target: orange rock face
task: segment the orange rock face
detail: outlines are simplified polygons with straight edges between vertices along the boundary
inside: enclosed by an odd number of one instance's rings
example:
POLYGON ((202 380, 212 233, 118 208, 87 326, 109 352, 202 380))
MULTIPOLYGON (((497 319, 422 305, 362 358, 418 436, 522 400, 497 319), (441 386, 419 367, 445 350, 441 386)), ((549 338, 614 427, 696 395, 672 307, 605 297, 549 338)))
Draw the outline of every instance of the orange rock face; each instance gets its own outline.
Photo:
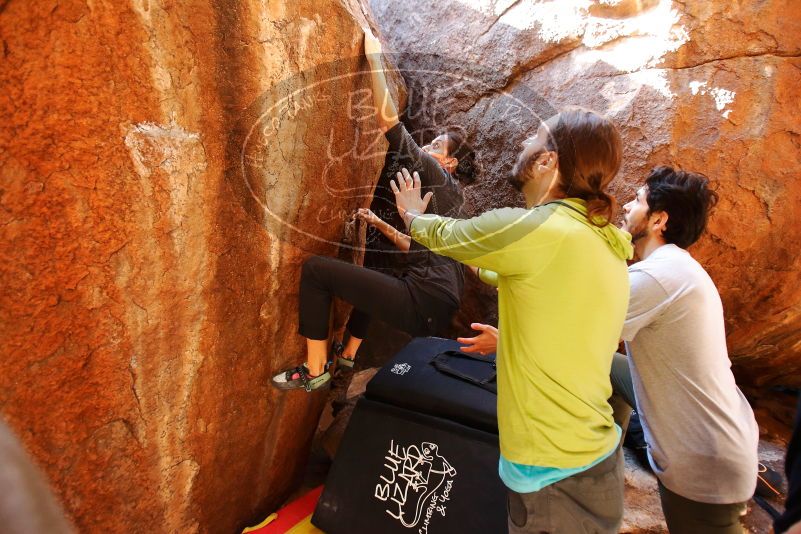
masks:
MULTIPOLYGON (((670 164, 705 173, 717 181, 722 200, 711 220, 708 234, 690 250, 709 272, 721 292, 726 314, 729 350, 740 379, 756 385, 773 384, 801 385, 801 289, 796 281, 801 273, 801 227, 796 222, 801 204, 801 88, 801 46, 794 36, 801 34, 801 12, 790 1, 772 0, 763 3, 639 1, 547 2, 415 1, 401 4, 387 0, 371 0, 383 32, 400 56, 399 65, 410 87, 410 126, 416 130, 459 126, 470 132, 486 171, 482 181, 468 191, 473 213, 521 201, 505 182, 522 140, 534 132, 541 118, 566 105, 582 105, 611 115, 621 128, 626 149, 623 169, 613 188, 622 202, 631 198, 653 165, 670 164)), ((460 318, 462 328, 472 320, 492 319, 493 295, 478 297, 475 292, 468 296, 460 318)))
POLYGON ((302 261, 312 253, 335 255, 343 233, 344 217, 367 201, 383 161, 383 149, 362 104, 370 79, 359 73, 365 7, 355 0, 242 2, 143 0, 98 3, 75 0, 20 2, 0 2, 0 261, 0 351, 0 410, 45 471, 80 532, 233 532, 267 513, 282 500, 302 469, 322 403, 320 395, 278 394, 268 385, 271 374, 298 361, 304 347, 296 333, 298 280, 302 261))

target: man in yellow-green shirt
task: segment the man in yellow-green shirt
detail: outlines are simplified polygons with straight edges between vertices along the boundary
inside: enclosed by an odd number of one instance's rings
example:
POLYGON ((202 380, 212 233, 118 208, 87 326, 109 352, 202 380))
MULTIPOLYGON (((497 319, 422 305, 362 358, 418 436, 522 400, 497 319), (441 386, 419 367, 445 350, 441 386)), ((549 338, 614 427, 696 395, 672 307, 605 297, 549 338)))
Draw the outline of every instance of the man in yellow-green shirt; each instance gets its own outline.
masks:
POLYGON ((421 198, 418 178, 398 173, 398 184, 392 183, 398 209, 414 240, 435 252, 479 269, 479 276, 499 289, 498 420, 501 451, 499 474, 509 489, 509 533, 537 532, 617 532, 622 516, 622 458, 619 447, 620 430, 614 423, 607 399, 612 395, 609 373, 628 305, 628 280, 625 260, 632 256, 630 235, 609 223, 614 214, 614 199, 603 191, 621 167, 621 143, 618 131, 609 120, 591 111, 576 108, 563 111, 540 125, 536 136, 526 141, 510 180, 525 196, 527 208, 494 209, 468 221, 423 214, 429 197, 421 198))

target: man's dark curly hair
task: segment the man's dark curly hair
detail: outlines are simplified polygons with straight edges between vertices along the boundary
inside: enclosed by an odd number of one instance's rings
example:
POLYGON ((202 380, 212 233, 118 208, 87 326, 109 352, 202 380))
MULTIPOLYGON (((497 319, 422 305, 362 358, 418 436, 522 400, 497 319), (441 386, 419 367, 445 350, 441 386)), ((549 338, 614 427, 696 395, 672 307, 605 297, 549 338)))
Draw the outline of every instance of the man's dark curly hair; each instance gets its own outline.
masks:
POLYGON ((649 214, 661 211, 668 213, 668 220, 663 235, 665 241, 685 249, 697 241, 705 230, 710 212, 718 201, 718 195, 710 186, 710 179, 703 174, 680 170, 667 166, 661 166, 653 169, 646 179, 649 214))

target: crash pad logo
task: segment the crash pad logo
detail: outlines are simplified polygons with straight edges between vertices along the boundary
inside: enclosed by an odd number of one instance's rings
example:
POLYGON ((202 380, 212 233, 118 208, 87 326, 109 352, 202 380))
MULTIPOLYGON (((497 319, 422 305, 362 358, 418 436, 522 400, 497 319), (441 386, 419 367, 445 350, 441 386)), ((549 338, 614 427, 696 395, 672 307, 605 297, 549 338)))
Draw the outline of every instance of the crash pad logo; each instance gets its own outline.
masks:
POLYGON ((384 469, 375 488, 374 497, 386 504, 386 512, 406 528, 415 529, 421 534, 428 532, 430 524, 438 516, 445 517, 456 471, 440 453, 438 445, 431 442, 402 446, 391 441, 385 458, 384 469))
POLYGON ((402 376, 409 372, 412 366, 407 363, 401 363, 399 364, 395 364, 390 371, 394 374, 402 376))

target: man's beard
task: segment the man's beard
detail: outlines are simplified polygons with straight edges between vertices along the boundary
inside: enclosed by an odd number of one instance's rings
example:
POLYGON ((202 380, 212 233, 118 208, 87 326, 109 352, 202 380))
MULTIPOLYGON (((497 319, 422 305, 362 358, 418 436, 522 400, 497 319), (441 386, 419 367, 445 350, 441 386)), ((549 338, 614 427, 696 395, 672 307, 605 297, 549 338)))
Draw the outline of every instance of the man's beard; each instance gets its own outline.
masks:
MULTIPOLYGON (((647 220, 643 220, 637 225, 633 228, 628 231, 632 237, 631 242, 633 244, 647 236, 647 220)), ((626 223, 627 228, 629 223, 626 223)))

